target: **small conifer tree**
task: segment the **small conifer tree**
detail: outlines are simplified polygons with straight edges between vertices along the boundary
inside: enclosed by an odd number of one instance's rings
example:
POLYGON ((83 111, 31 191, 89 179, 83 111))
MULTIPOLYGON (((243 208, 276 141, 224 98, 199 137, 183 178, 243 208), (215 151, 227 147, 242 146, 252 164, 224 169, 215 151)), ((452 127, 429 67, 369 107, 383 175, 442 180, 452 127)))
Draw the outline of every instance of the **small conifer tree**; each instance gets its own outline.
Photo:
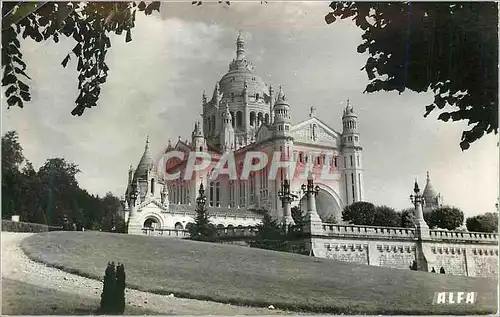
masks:
POLYGON ((115 308, 114 312, 118 314, 123 314, 125 309, 125 289, 126 285, 125 280, 126 276, 125 274, 124 265, 122 264, 118 264, 116 270, 116 286, 114 299, 115 305, 114 309, 115 308))
POLYGON ((194 219, 194 224, 188 228, 191 239, 195 240, 208 241, 213 241, 215 237, 215 233, 216 229, 214 225, 210 221, 210 216, 206 207, 206 198, 204 194, 203 184, 200 184, 199 195, 197 199, 196 215, 194 219))
POLYGON ((441 267, 440 269, 440 273, 443 274, 445 274, 445 270, 444 267, 441 267))
POLYGON ((108 263, 105 273, 103 285, 103 290, 101 295, 100 310, 100 314, 113 314, 113 304, 115 295, 116 283, 116 275, 115 266, 114 262, 108 263))

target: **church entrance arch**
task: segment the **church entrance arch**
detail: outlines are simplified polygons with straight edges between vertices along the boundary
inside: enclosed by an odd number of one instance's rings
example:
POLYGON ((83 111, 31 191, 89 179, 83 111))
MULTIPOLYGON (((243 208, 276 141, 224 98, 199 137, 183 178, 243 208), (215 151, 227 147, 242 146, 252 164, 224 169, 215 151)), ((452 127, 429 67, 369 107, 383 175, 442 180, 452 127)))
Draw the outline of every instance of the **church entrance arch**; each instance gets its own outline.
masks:
MULTIPOLYGON (((342 210, 336 198, 329 192, 325 189, 320 187, 320 189, 316 198, 316 209, 319 216, 323 222, 330 222, 335 219, 338 224, 342 219, 342 210)), ((301 199, 299 205, 301 209, 303 215, 307 215, 307 199, 305 195, 301 199)))
POLYGON ((161 225, 159 219, 153 216, 148 216, 145 220, 143 226, 145 228, 149 228, 160 229, 161 225))

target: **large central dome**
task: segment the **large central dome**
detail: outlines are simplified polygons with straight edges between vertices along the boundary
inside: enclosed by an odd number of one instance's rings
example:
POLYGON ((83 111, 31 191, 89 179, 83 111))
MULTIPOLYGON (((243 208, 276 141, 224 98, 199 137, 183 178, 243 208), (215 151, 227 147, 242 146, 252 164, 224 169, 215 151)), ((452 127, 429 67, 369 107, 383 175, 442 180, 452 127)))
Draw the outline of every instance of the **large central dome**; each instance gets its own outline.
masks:
POLYGON ((253 72, 253 65, 246 60, 245 43, 240 33, 237 40, 237 58, 232 60, 229 66, 229 72, 224 75, 219 82, 221 94, 223 92, 223 100, 227 100, 229 102, 236 97, 240 95, 246 83, 248 96, 260 98, 264 99, 264 95, 269 95, 264 81, 260 77, 253 72))

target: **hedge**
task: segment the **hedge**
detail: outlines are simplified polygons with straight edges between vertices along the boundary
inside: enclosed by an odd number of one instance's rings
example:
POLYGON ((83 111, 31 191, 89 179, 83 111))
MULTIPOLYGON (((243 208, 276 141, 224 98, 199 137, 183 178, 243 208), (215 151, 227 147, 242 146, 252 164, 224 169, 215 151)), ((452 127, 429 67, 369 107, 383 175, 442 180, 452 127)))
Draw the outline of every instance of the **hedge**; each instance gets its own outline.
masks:
POLYGON ((30 232, 35 233, 51 231, 57 231, 62 230, 62 227, 49 226, 44 224, 33 223, 21 222, 16 222, 8 220, 2 220, 2 231, 9 232, 30 232))

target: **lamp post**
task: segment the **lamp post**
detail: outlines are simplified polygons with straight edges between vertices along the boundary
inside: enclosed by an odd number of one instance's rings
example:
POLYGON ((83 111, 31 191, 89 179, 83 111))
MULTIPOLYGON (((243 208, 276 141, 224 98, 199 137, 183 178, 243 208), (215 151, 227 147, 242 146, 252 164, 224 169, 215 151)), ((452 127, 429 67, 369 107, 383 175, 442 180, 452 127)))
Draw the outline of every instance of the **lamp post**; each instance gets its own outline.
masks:
POLYGON ((286 232, 287 230, 289 225, 294 225, 294 221, 292 216, 291 213, 291 202, 298 198, 298 196, 290 192, 290 186, 289 182, 286 178, 282 183, 281 185, 281 189, 278 193, 279 198, 282 202, 283 214, 283 223, 285 230, 286 232))
POLYGON ((197 205, 200 207, 204 207, 206 203, 207 198, 206 197, 204 193, 205 193, 205 191, 203 185, 204 184, 200 184, 199 191, 199 195, 196 199, 197 205))
POLYGON ((410 195, 410 201, 414 204, 415 208, 415 217, 417 221, 418 222, 422 220, 424 220, 422 207, 425 202, 425 198, 421 195, 420 194, 420 189, 419 189, 417 181, 415 181, 414 192, 415 193, 410 195))
POLYGON ((314 186, 313 178, 312 176, 312 172, 310 171, 308 176, 307 183, 302 185, 301 188, 307 199, 307 220, 309 221, 322 222, 316 210, 316 203, 315 199, 320 189, 318 185, 314 186))

